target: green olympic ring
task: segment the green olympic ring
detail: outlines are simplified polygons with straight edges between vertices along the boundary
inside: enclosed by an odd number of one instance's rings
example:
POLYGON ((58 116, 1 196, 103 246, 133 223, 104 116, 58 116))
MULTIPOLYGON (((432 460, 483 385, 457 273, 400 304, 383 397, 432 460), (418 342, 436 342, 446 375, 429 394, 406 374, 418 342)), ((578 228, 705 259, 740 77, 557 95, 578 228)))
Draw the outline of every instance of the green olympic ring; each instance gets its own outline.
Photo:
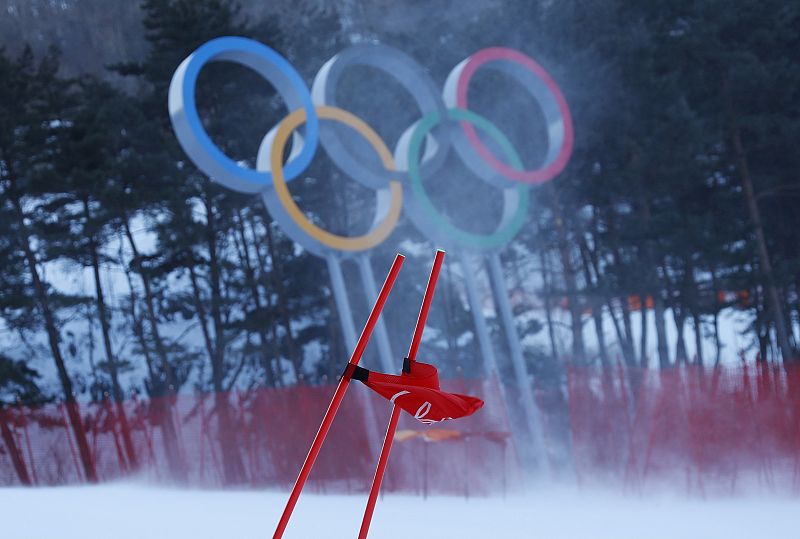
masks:
MULTIPOLYGON (((408 178, 410 183, 412 196, 407 198, 410 207, 418 206, 421 212, 411 211, 409 215, 416 226, 425 229, 432 226, 443 233, 442 239, 447 238, 465 247, 483 250, 500 248, 509 242, 519 231, 524 224, 529 204, 530 185, 518 183, 503 190, 505 200, 503 216, 495 231, 489 234, 479 234, 466 231, 454 225, 436 209, 425 190, 420 172, 420 154, 425 136, 438 124, 444 120, 439 112, 433 112, 423 117, 417 124, 411 136, 408 148, 408 178)), ((497 144, 511 166, 518 170, 523 170, 523 164, 508 138, 493 124, 487 119, 473 112, 464 109, 452 108, 447 110, 448 118, 445 120, 467 122, 486 133, 497 144)), ((430 229, 421 231, 431 233, 430 229)))

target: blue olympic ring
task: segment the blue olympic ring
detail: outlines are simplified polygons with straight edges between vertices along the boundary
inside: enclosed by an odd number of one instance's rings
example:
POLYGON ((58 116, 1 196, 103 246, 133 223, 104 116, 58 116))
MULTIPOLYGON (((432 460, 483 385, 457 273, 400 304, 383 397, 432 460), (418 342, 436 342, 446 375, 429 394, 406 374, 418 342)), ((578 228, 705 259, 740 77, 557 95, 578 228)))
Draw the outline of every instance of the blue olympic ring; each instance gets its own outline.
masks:
POLYGON ((296 178, 309 166, 318 146, 319 123, 308 87, 300 75, 286 59, 274 50, 256 41, 239 37, 221 37, 207 42, 192 53, 180 64, 173 77, 169 91, 169 109, 175 132, 182 146, 191 159, 214 180, 234 190, 250 193, 258 192, 272 185, 272 173, 267 171, 260 171, 244 167, 223 153, 212 141, 203 127, 196 108, 195 91, 198 76, 203 66, 212 61, 231 61, 252 69, 271 83, 285 101, 290 112, 302 107, 306 113, 305 135, 301 151, 284 168, 286 182, 296 178))

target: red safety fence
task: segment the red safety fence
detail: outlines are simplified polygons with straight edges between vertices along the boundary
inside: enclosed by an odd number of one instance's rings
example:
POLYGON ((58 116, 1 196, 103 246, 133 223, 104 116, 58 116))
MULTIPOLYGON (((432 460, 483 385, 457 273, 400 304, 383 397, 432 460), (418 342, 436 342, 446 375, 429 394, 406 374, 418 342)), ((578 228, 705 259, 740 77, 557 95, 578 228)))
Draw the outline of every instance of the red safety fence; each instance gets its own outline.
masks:
MULTIPOLYGON (((623 369, 566 368, 563 386, 536 387, 536 395, 544 414, 545 442, 556 471, 572 471, 579 484, 602 481, 635 490, 668 483, 695 493, 741 491, 756 486, 800 493, 800 368, 759 363, 754 366, 705 370, 689 366, 664 371, 623 369)), ((168 399, 126 401, 123 406, 136 459, 133 463, 127 453, 118 408, 109 402, 79 404, 92 462, 101 482, 138 474, 158 481, 203 486, 227 485, 288 488, 292 485, 332 394, 332 386, 279 388, 264 388, 220 395, 208 394, 182 395, 168 399), (227 416, 228 428, 220 428, 222 415, 227 416), (227 401, 225 415, 214 411, 227 401)), ((519 484, 521 473, 514 441, 527 438, 514 436, 497 381, 460 380, 443 383, 446 390, 475 395, 487 402, 475 416, 428 427, 403 414, 384 483, 384 490, 420 493, 478 494, 496 493, 519 484)), ((21 484, 52 485, 84 482, 87 474, 63 403, 33 408, 19 406, 0 409, 0 485, 21 484)), ((359 385, 353 385, 345 399, 307 486, 311 491, 367 492, 391 406, 359 385)), ((514 401, 513 386, 504 393, 514 401)))
POLYGON ((710 491, 732 493, 756 487, 800 493, 800 369, 792 364, 788 368, 759 361, 755 366, 706 370, 696 367, 683 367, 662 371, 614 369, 602 371, 583 368, 567 370, 571 442, 576 475, 579 482, 601 479, 617 481, 627 488, 639 489, 668 484, 702 495, 710 491))
MULTIPOLYGON (((206 394, 184 395, 150 401, 135 399, 123 404, 138 467, 134 469, 126 451, 119 414, 111 402, 79 404, 94 467, 101 482, 141 474, 158 481, 204 486, 245 485, 287 488, 292 485, 332 394, 333 387, 298 386, 287 388, 264 388, 222 395, 206 394), (215 407, 226 400, 229 428, 223 430, 215 407)), ((508 478, 517 476, 518 465, 507 439, 509 426, 491 381, 449 381, 442 385, 449 390, 478 395, 490 405, 481 413, 453 424, 461 434, 457 440, 437 441, 416 440, 396 444, 384 486, 392 491, 452 493, 486 493, 505 488, 508 478)), ((0 409, 0 424, 7 435, 0 439, 0 485, 20 484, 51 485, 85 482, 86 475, 63 404, 52 404, 34 408, 19 406, 0 409)), ((353 386, 345 399, 309 480, 309 491, 366 492, 371 481, 379 448, 391 411, 390 405, 361 386, 353 386), (370 416, 375 422, 372 441, 366 426, 370 416)), ((428 428, 410 418, 403 418, 400 429, 424 430, 428 428)))

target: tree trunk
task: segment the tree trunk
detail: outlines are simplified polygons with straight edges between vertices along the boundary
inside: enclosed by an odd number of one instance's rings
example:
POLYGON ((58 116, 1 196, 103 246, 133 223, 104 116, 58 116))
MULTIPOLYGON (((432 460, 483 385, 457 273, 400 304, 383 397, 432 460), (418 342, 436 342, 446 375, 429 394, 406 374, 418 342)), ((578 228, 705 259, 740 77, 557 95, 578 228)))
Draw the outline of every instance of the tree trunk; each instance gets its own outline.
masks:
MULTIPOLYGON (((262 254, 261 246, 252 217, 248 222, 252 239, 253 238, 256 261, 259 269, 259 281, 265 290, 266 306, 268 312, 272 313, 273 309, 272 292, 269 288, 268 284, 269 280, 265 262, 265 255, 262 254)), ((281 363, 282 357, 280 351, 280 341, 277 330, 277 322, 273 316, 270 324, 271 344, 272 354, 275 359, 274 369, 276 386, 286 386, 284 378, 284 370, 281 363)))
POLYGON ((26 486, 31 486, 32 484, 27 468, 19 448, 12 432, 8 425, 7 410, 0 404, 0 431, 17 476, 21 483, 26 486))
MULTIPOLYGON (((245 269, 245 276, 250 292, 253 305, 257 313, 263 313, 262 304, 254 269, 251 259, 245 232, 244 221, 240 210, 237 210, 237 227, 242 247, 238 248, 240 260, 245 269)), ((262 364, 265 371, 266 386, 275 386, 275 378, 272 366, 272 359, 268 344, 269 342, 266 333, 265 325, 259 323, 257 332, 259 339, 259 346, 262 356, 262 364)))
POLYGON ((286 337, 287 353, 291 362, 294 367, 296 378, 299 384, 303 384, 302 363, 302 359, 298 354, 297 348, 292 331, 286 294, 282 279, 281 264, 276 252, 270 223, 265 223, 269 256, 272 262, 272 273, 278 301, 278 306, 283 325, 285 329, 286 337))
POLYGON ((133 333, 137 340, 141 349, 141 352, 145 359, 149 379, 154 379, 156 375, 152 358, 151 359, 150 347, 145 334, 143 321, 137 314, 136 306, 139 300, 133 287, 133 281, 128 268, 121 256, 118 264, 123 268, 130 291, 129 296, 129 302, 130 306, 129 313, 133 333))
POLYGON ((583 363, 586 359, 585 349, 583 336, 582 315, 577 288, 577 281, 566 230, 564 225, 563 212, 556 190, 552 187, 553 207, 558 237, 558 249, 563 269, 565 287, 569 305, 568 305, 571 318, 572 346, 572 362, 583 363))
MULTIPOLYGON (((453 364, 457 364, 458 352, 458 344, 455 337, 455 331, 453 330, 455 315, 455 303, 453 298, 456 296, 453 289, 453 284, 451 264, 445 265, 446 278, 444 284, 445 310, 444 308, 446 335, 449 358, 453 364)), ((333 308, 335 298, 331 294, 330 299, 333 308)), ((335 334, 341 334, 337 330, 335 334)))
MULTIPOLYGON (((124 395, 119 380, 118 366, 111 342, 109 322, 101 280, 100 267, 96 241, 94 234, 90 231, 87 238, 91 259, 96 293, 95 297, 97 310, 100 323, 103 342, 111 381, 112 393, 121 430, 126 459, 132 470, 138 469, 138 462, 130 431, 130 427, 124 407, 124 395)), ((83 203, 84 215, 89 227, 91 220, 88 199, 84 198, 83 203)))
MULTIPOLYGON (((215 394, 215 409, 218 421, 218 435, 223 458, 223 470, 227 484, 241 484, 245 479, 245 472, 238 444, 238 432, 232 421, 230 406, 224 380, 226 373, 224 358, 226 342, 222 317, 222 302, 221 277, 218 256, 216 221, 216 213, 207 196, 204 201, 207 215, 206 237, 209 259, 209 281, 211 294, 210 313, 214 331, 214 336, 211 360, 212 364, 212 383, 215 394)), ((235 382, 231 379, 230 386, 235 382)))
POLYGON ((569 309, 571 320, 572 346, 572 360, 581 363, 585 361, 586 357, 583 337, 582 316, 581 307, 577 290, 577 283, 569 249, 565 243, 561 243, 559 247, 559 251, 564 272, 564 279, 567 296, 569 304, 569 309))
POLYGON ((701 317, 697 312, 693 312, 692 315, 694 325, 695 333, 696 359, 695 364, 702 368, 704 365, 703 342, 702 327, 702 321, 701 317))
POLYGON ((552 288, 550 282, 550 271, 545 250, 543 247, 540 251, 540 258, 542 266, 543 276, 543 283, 544 307, 549 340, 550 340, 552 357, 554 361, 558 361, 559 355, 551 309, 550 299, 552 294, 552 288))
MULTIPOLYGON (((764 303, 768 300, 763 296, 762 291, 759 287, 756 287, 754 297, 755 311, 755 315, 754 327, 759 347, 758 356, 764 358, 768 357, 770 350, 770 343, 771 339, 770 330, 770 317, 768 313, 769 307, 764 303)), ((740 347, 739 354, 743 363, 746 361, 744 349, 740 347)), ((776 362, 778 357, 775 357, 776 362)))
POLYGON ((600 274, 596 272, 593 277, 591 269, 592 265, 589 259, 588 246, 583 238, 579 238, 579 244, 584 278, 587 284, 587 289, 591 294, 590 302, 596 335, 598 342, 598 349, 602 365, 605 370, 609 367, 609 361, 603 328, 603 301, 600 294, 600 274))
MULTIPOLYGON (((795 313, 794 320, 800 321, 800 273, 796 273, 795 276, 794 288, 795 294, 795 300, 792 308, 789 309, 790 313, 793 309, 795 313)), ((794 327, 792 327, 792 333, 794 333, 794 327)))
MULTIPOLYGON (((651 240, 645 239, 641 248, 641 258, 646 268, 644 272, 644 279, 646 286, 652 290, 654 320, 656 331, 657 354, 660 368, 665 369, 670 366, 670 362, 664 314, 665 306, 658 270, 651 240)), ((638 181, 636 193, 637 203, 639 207, 639 216, 642 228, 647 229, 650 225, 652 215, 649 201, 643 190, 642 184, 638 181)))
POLYGON ((647 299, 648 295, 644 289, 640 294, 640 357, 640 366, 645 369, 648 367, 648 312, 649 312, 647 299))
POLYGON ((132 264, 140 277, 143 287, 147 318, 150 324, 150 332, 154 342, 157 354, 165 375, 167 378, 169 391, 174 393, 177 389, 178 382, 168 356, 164 342, 161 336, 158 321, 155 310, 155 300, 150 280, 142 266, 141 256, 130 227, 130 221, 127 214, 123 216, 123 224, 124 230, 133 254, 133 259, 132 264))
MULTIPOLYGON (((329 345, 329 356, 326 361, 327 367, 327 374, 329 383, 335 382, 337 376, 341 371, 341 364, 340 360, 342 353, 337 352, 340 348, 344 349, 344 345, 341 341, 341 331, 338 330, 334 315, 330 317, 326 328, 328 333, 329 345)), ((335 298, 333 294, 329 294, 327 300, 328 309, 330 313, 337 313, 335 298)))
POLYGON ((629 365, 635 365, 633 335, 630 308, 628 296, 624 295, 619 298, 620 300, 622 314, 623 326, 625 330, 625 335, 623 347, 629 365))
POLYGON ((787 330, 788 342, 790 349, 796 352, 798 350, 797 339, 794 331, 792 314, 791 303, 789 296, 789 290, 790 286, 788 282, 786 286, 780 289, 780 299, 782 307, 782 312, 785 313, 784 326, 787 330))
MULTIPOLYGON (((606 300, 618 340, 627 365, 632 368, 636 363, 635 349, 634 349, 627 294, 628 292, 623 263, 623 259, 615 227, 615 220, 610 215, 609 220, 609 231, 612 237, 610 249, 612 260, 612 265, 618 269, 621 290, 619 290, 623 322, 622 327, 615 312, 613 296, 610 292, 606 292, 606 300)), ((599 271, 599 263, 596 253, 593 253, 592 260, 597 274, 599 271)))
POLYGON ((193 298, 206 352, 213 370, 215 367, 216 360, 215 353, 215 349, 207 322, 207 316, 201 293, 199 282, 190 254, 187 254, 188 260, 188 270, 192 287, 193 298))
POLYGON ((665 322, 665 307, 663 298, 660 290, 656 290, 653 296, 654 306, 654 316, 657 340, 657 353, 659 360, 659 368, 666 369, 670 367, 670 361, 665 322))
POLYGON ((685 308, 673 305, 672 313, 677 332, 676 341, 676 350, 675 359, 676 363, 683 363, 687 362, 687 355, 684 334, 686 315, 685 308))
POLYGON ((763 228, 762 220, 755 193, 749 168, 749 164, 744 150, 740 131, 734 120, 731 118, 733 146, 736 156, 740 178, 743 186, 751 223, 754 229, 761 271, 764 277, 767 303, 771 312, 771 316, 776 332, 779 347, 784 362, 795 360, 794 351, 791 347, 783 309, 775 282, 774 275, 763 228))
MULTIPOLYGON (((632 330, 630 318, 630 310, 627 298, 624 287, 619 298, 620 308, 622 315, 622 326, 617 318, 614 307, 614 299, 611 294, 607 294, 606 300, 618 340, 624 356, 627 365, 630 367, 634 366, 636 362, 635 351, 633 345, 632 330)), ((611 250, 613 265, 622 268, 622 257, 616 244, 611 250)), ((594 265, 598 265, 596 259, 594 265)))
POLYGON ((130 216, 123 211, 122 222, 124 231, 133 255, 132 265, 139 276, 143 286, 146 316, 149 322, 151 334, 164 378, 152 376, 150 385, 152 404, 156 413, 157 421, 161 429, 165 452, 170 474, 175 478, 184 482, 188 477, 188 472, 178 442, 178 434, 172 412, 172 401, 175 397, 178 386, 178 382, 173 367, 170 362, 160 331, 155 309, 155 301, 150 280, 142 265, 142 259, 130 227, 130 216))
POLYGON ((714 366, 716 367, 719 365, 721 358, 722 345, 719 332, 719 316, 718 299, 720 290, 719 289, 716 268, 712 267, 711 269, 712 285, 714 296, 713 319, 713 324, 715 347, 715 355, 714 366))

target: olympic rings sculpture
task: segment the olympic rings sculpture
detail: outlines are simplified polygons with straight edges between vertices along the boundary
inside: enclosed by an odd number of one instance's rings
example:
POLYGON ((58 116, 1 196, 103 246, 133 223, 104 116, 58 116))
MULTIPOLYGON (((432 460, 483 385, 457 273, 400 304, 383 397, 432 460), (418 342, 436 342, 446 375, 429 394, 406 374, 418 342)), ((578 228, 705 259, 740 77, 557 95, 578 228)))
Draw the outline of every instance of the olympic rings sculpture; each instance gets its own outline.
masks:
POLYGON ((531 58, 513 49, 494 47, 481 50, 458 64, 449 74, 441 94, 423 68, 405 53, 384 45, 360 44, 347 48, 326 62, 315 76, 310 90, 294 67, 276 51, 256 41, 239 37, 221 37, 207 42, 187 57, 175 71, 169 90, 169 112, 177 138, 191 160, 214 181, 243 193, 261 193, 270 213, 288 235, 306 249, 319 256, 356 254, 373 248, 390 236, 403 210, 415 226, 430 239, 443 246, 457 246, 480 251, 495 250, 508 243, 522 227, 528 210, 530 185, 549 181, 563 170, 571 154, 574 139, 571 115, 562 93, 550 75, 531 58), (291 113, 264 135, 253 170, 229 158, 213 143, 203 127, 196 108, 195 97, 196 80, 203 66, 212 61, 231 61, 250 68, 273 85, 291 113), (376 193, 376 209, 374 222, 366 234, 354 237, 336 235, 311 222, 293 200, 287 185, 309 166, 319 145, 323 146, 334 164, 349 176, 376 193), (468 87, 475 72, 483 67, 504 72, 523 85, 538 104, 547 124, 548 150, 541 167, 526 171, 519 156, 503 132, 487 119, 468 109, 468 87), (357 64, 376 68, 399 83, 410 94, 423 116, 404 131, 392 152, 369 124, 338 106, 337 85, 345 70, 357 64), (484 181, 503 190, 503 213, 493 233, 477 234, 456 227, 434 207, 424 187, 424 179, 432 177, 441 166, 452 146, 468 169, 484 181), (287 144, 291 144, 287 163, 282 162, 287 144), (303 125, 303 136, 295 131, 303 125))

